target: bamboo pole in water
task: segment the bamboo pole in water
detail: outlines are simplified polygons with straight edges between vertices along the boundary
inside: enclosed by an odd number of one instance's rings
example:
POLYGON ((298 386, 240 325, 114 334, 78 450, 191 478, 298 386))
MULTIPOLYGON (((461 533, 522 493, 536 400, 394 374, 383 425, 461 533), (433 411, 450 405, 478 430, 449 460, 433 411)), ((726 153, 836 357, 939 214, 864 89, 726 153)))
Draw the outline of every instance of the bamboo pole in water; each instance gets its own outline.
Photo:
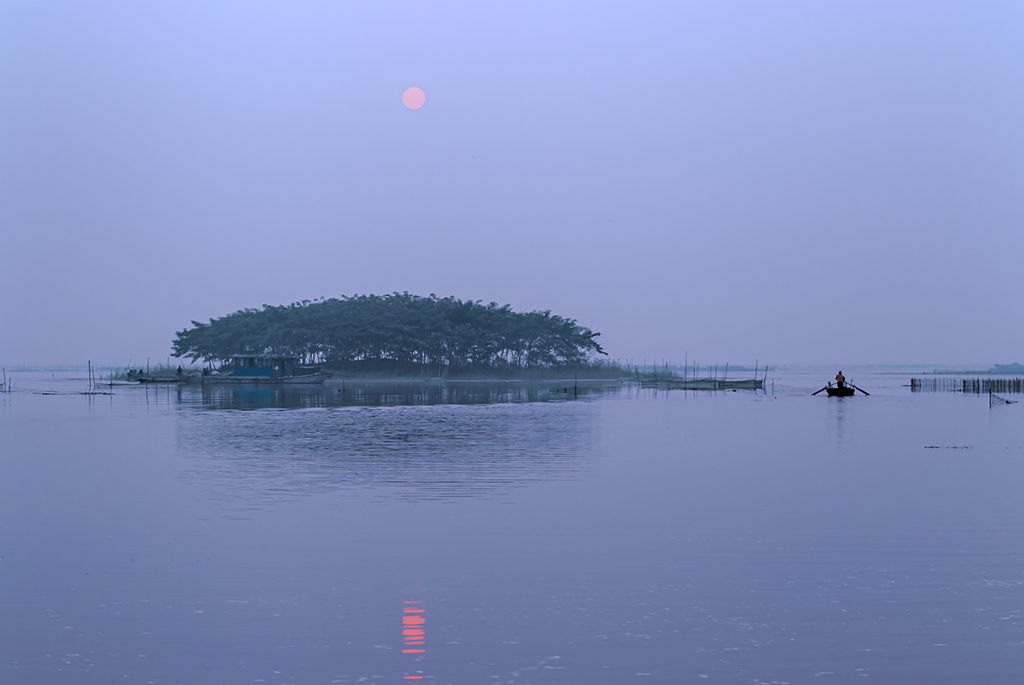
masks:
POLYGON ((1001 392, 1012 393, 1024 393, 1024 378, 941 378, 919 379, 911 378, 910 387, 912 392, 959 392, 973 394, 997 393, 1001 392))

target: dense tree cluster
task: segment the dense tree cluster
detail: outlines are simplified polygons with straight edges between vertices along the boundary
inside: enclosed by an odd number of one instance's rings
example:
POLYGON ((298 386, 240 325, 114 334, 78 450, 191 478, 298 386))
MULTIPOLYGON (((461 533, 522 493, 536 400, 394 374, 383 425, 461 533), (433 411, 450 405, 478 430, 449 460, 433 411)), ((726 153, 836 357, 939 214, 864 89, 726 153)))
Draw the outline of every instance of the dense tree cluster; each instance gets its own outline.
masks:
POLYGON ((596 340, 599 334, 548 311, 514 312, 510 307, 456 299, 395 293, 383 296, 370 295, 305 301, 283 306, 264 305, 261 309, 244 309, 206 323, 192 321, 193 327, 178 332, 172 344, 175 356, 217 362, 239 353, 296 355, 306 363, 335 364, 365 360, 388 360, 417 363, 427 368, 453 367, 460 369, 540 368, 584 364, 604 352, 596 340))

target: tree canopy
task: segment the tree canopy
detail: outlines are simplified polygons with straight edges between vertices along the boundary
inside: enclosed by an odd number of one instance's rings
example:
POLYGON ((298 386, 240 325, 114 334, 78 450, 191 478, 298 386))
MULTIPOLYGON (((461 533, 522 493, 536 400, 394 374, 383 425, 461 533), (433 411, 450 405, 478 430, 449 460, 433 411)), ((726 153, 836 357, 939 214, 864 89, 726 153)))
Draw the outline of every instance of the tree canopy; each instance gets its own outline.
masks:
POLYGON ((305 301, 279 306, 265 305, 260 309, 243 309, 205 323, 192 321, 192 327, 178 332, 172 344, 174 356, 207 361, 223 361, 237 354, 295 355, 306 363, 337 364, 362 360, 383 360, 486 370, 504 367, 535 368, 586 364, 596 355, 606 354, 596 340, 600 334, 549 311, 514 312, 510 306, 447 298, 415 296, 405 292, 381 296, 367 295, 305 301))

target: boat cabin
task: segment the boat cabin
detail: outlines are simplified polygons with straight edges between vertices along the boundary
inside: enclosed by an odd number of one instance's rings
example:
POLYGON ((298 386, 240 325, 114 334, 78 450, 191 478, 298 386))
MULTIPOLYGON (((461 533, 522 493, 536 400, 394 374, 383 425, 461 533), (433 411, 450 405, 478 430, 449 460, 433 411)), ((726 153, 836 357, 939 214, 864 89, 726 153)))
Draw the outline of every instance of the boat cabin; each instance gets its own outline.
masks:
POLYGON ((297 357, 289 356, 254 355, 238 355, 232 357, 233 373, 235 377, 268 378, 277 378, 293 376, 299 374, 299 361, 297 357))

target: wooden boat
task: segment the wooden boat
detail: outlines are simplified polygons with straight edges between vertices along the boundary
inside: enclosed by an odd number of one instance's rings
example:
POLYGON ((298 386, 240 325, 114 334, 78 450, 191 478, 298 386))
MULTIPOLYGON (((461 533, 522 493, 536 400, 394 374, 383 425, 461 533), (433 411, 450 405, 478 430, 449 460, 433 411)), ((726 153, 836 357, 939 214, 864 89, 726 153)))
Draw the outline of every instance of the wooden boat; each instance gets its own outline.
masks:
POLYGON ((264 355, 236 355, 230 363, 217 372, 189 375, 185 381, 191 384, 210 385, 310 385, 323 384, 333 373, 324 372, 320 366, 301 366, 297 357, 264 355))
POLYGON ((130 381, 136 381, 143 384, 172 384, 185 382, 186 378, 182 375, 166 375, 144 374, 141 370, 137 371, 133 369, 127 372, 127 379, 130 381))
POLYGON ((842 384, 838 384, 833 386, 831 382, 826 386, 810 394, 814 396, 824 391, 827 392, 827 396, 832 397, 846 397, 853 396, 857 390, 866 396, 871 395, 847 380, 842 384))

